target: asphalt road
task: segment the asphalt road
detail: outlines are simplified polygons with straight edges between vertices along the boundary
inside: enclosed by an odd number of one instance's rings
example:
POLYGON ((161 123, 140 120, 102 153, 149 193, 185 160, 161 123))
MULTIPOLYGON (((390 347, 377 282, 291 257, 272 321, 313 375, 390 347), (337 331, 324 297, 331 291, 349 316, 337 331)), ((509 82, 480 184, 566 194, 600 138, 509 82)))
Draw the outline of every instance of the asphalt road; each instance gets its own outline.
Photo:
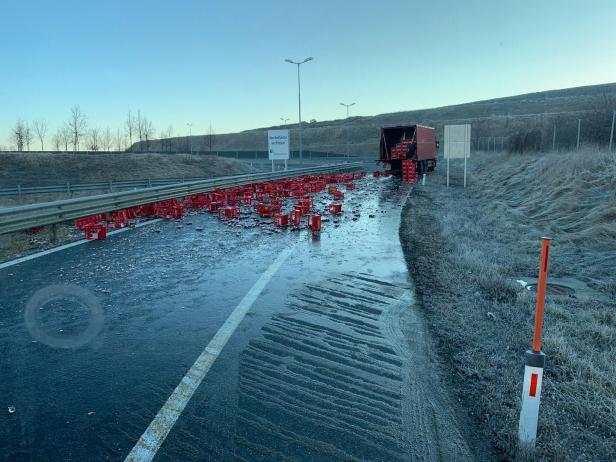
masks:
POLYGON ((12 461, 85 461, 124 460, 180 383, 193 380, 187 373, 233 312, 254 294, 254 301, 190 399, 155 455, 154 461, 200 461, 467 460, 473 460, 428 356, 424 331, 413 307, 413 294, 398 238, 400 210, 409 188, 393 179, 366 178, 358 183, 358 190, 346 192, 343 217, 336 223, 327 221, 318 240, 305 230, 275 232, 270 225, 249 227, 251 218, 231 227, 206 213, 186 217, 182 222, 162 222, 0 269, 0 458, 12 461), (265 273, 269 275, 262 291, 258 286, 265 273))

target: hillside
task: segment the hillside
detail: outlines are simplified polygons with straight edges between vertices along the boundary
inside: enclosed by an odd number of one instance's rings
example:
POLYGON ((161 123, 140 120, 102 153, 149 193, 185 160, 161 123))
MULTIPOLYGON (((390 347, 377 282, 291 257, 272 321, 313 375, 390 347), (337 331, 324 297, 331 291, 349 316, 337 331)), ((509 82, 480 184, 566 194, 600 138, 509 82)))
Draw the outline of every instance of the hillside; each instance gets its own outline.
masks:
POLYGON ((6 187, 12 187, 18 184, 25 186, 58 185, 68 181, 76 183, 117 180, 195 177, 205 177, 246 173, 249 167, 246 163, 232 159, 205 156, 182 156, 148 153, 99 153, 95 154, 77 153, 0 153, 0 184, 6 187))
MULTIPOLYGON (((304 124, 303 141, 305 150, 325 151, 342 153, 346 152, 347 128, 353 154, 373 154, 378 147, 378 130, 380 126, 417 123, 437 127, 437 137, 442 138, 443 125, 447 123, 472 123, 474 149, 484 149, 487 137, 497 137, 499 147, 521 150, 546 150, 552 147, 553 125, 557 126, 557 148, 562 149, 571 149, 576 141, 578 119, 582 119, 583 125, 581 140, 583 144, 593 144, 606 145, 609 135, 612 113, 616 106, 616 83, 606 84, 540 92, 435 108, 383 114, 367 117, 357 117, 304 124)), ((235 133, 212 135, 212 151, 255 150, 267 150, 265 130, 275 128, 291 128, 292 132, 292 146, 298 146, 295 137, 296 124, 266 127, 235 133)), ((189 150, 188 136, 150 142, 149 151, 172 152, 189 150)), ((193 151, 209 151, 209 135, 192 136, 193 151)), ((134 151, 146 150, 144 143, 136 143, 133 147, 134 151)))

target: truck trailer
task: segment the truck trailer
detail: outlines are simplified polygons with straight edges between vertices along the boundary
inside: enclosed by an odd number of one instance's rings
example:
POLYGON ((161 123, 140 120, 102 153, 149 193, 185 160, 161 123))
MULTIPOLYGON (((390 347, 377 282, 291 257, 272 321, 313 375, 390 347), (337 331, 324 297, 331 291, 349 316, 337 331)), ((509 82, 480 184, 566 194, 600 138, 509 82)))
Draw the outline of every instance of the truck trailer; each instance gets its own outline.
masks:
POLYGON ((382 127, 380 131, 380 145, 379 162, 389 164, 391 172, 397 175, 401 174, 403 160, 412 160, 415 164, 415 169, 419 175, 433 171, 436 168, 438 147, 434 128, 420 125, 406 125, 404 126, 382 127))

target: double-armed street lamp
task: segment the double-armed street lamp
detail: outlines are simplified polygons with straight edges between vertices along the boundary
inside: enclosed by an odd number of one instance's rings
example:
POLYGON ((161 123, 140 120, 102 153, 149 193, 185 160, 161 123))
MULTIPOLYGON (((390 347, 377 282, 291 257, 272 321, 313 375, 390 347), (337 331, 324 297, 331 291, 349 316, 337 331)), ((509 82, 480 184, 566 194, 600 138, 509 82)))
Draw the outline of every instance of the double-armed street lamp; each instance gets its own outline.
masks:
MULTIPOLYGON (((347 160, 348 162, 350 158, 349 145, 349 130, 348 123, 347 121, 346 134, 346 152, 347 160)), ((346 107, 346 117, 348 120, 349 114, 349 109, 350 107, 355 105, 356 103, 355 102, 348 104, 342 102, 339 104, 345 107, 346 107)))
POLYGON ((298 87, 298 109, 299 115, 298 119, 299 119, 298 123, 299 143, 299 152, 300 163, 301 165, 303 156, 302 151, 302 126, 301 121, 302 123, 301 116, 301 88, 300 69, 300 65, 312 60, 313 60, 313 57, 309 57, 300 62, 296 62, 290 59, 285 59, 285 62, 292 64, 297 65, 298 87))
POLYGON ((192 136, 191 138, 192 125, 194 124, 190 123, 185 124, 189 127, 189 143, 190 149, 189 147, 190 153, 192 156, 192 136))

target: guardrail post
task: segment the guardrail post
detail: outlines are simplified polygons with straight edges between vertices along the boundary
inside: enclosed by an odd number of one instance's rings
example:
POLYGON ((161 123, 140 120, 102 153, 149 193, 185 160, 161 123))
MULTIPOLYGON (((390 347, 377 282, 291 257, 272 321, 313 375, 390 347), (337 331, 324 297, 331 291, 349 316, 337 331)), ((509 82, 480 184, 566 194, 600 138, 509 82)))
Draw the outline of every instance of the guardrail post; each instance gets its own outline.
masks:
POLYGON ((108 188, 110 193, 113 192, 113 182, 112 180, 110 181, 109 182, 108 188))
POLYGON ((147 187, 151 187, 151 180, 149 177, 147 180, 147 187))
POLYGON ((52 243, 56 243, 58 239, 57 228, 57 224, 54 224, 50 225, 50 240, 52 243))
POLYGON ((68 182, 66 183, 67 187, 67 194, 70 198, 71 196, 71 189, 70 182, 68 182))
POLYGON ((22 195, 21 190, 21 184, 18 184, 17 187, 17 191, 18 197, 20 200, 22 195))

